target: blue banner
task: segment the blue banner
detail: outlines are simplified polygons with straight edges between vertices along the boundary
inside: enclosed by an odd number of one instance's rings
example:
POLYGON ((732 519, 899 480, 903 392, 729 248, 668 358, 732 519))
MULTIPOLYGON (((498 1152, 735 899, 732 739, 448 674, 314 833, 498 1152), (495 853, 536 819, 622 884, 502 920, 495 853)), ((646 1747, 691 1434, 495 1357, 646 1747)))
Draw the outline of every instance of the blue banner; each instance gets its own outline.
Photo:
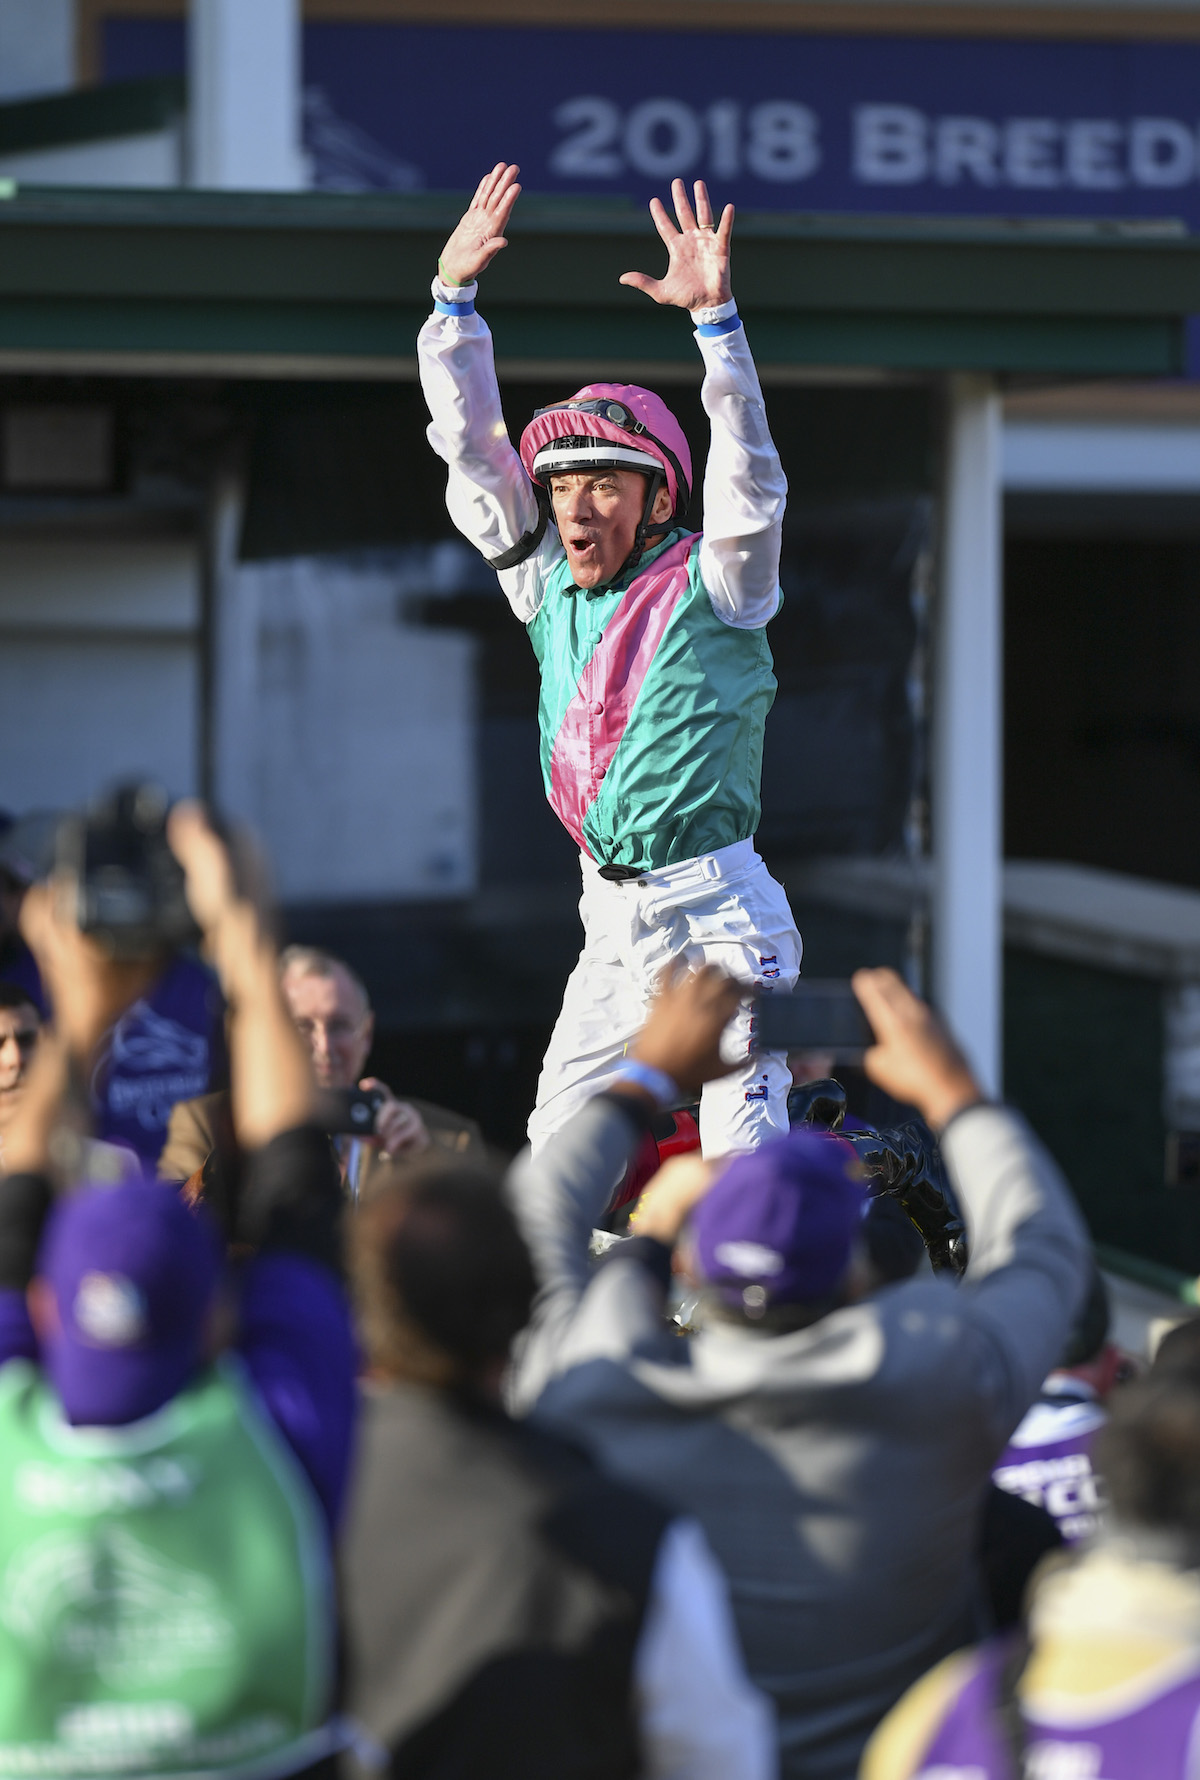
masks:
MULTIPOLYGON (((1096 216, 1174 216, 1200 227, 1200 45, 1149 44, 457 27, 312 22, 304 31, 305 133, 317 185, 343 189, 468 189, 499 157, 518 160, 527 189, 649 198, 676 175, 708 178, 717 199, 756 209, 1096 216)), ((173 71, 184 66, 184 27, 177 21, 117 17, 104 23, 104 73, 110 79, 173 71)))

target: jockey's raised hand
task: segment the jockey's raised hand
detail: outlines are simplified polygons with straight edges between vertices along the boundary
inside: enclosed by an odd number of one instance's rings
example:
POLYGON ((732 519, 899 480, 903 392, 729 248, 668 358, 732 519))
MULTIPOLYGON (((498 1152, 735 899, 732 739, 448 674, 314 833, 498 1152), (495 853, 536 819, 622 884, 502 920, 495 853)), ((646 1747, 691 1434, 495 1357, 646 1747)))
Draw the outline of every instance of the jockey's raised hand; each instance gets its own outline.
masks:
POLYGON ((726 205, 719 223, 714 225, 712 208, 706 184, 701 180, 694 183, 695 210, 689 202, 684 180, 676 178, 671 186, 678 227, 672 222, 663 203, 657 197, 650 201, 650 211, 656 227, 667 249, 669 261, 666 276, 658 280, 640 272, 626 272, 618 282, 644 292, 659 304, 677 306, 691 311, 721 305, 731 299, 730 266, 734 205, 726 205))
POLYGON ((498 163, 480 182, 469 207, 446 243, 439 261, 439 270, 448 283, 468 284, 478 276, 507 244, 504 232, 522 188, 517 182, 519 167, 514 164, 498 163))

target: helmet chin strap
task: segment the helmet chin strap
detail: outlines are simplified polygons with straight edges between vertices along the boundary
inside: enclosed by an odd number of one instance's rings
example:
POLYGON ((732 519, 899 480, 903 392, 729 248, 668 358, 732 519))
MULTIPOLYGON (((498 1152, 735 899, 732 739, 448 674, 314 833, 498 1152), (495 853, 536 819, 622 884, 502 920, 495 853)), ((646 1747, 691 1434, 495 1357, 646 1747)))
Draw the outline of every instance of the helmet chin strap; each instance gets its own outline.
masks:
POLYGON ((674 513, 664 522, 652 523, 651 515, 659 490, 666 485, 665 474, 658 473, 646 475, 647 491, 641 518, 635 532, 632 549, 615 575, 610 579, 609 586, 623 578, 639 561, 646 548, 647 539, 650 534, 661 534, 670 530, 674 522, 674 513))

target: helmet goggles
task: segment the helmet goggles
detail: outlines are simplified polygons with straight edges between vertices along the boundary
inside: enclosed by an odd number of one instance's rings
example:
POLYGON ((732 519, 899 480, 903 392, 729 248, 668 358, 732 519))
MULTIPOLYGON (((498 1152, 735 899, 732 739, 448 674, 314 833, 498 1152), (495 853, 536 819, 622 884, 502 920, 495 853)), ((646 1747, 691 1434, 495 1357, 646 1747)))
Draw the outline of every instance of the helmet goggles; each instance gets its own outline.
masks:
POLYGON ((647 429, 624 403, 606 397, 602 398, 573 398, 535 410, 533 418, 537 419, 545 415, 565 411, 594 414, 629 432, 644 433, 647 429))
POLYGON ((674 473, 679 496, 676 505, 685 506, 690 498, 690 481, 676 453, 647 427, 624 402, 608 396, 574 398, 535 410, 533 423, 552 415, 590 415, 631 436, 628 447, 614 442, 603 433, 567 433, 551 440, 537 450, 531 470, 538 481, 556 473, 563 474, 583 466, 571 460, 586 452, 589 464, 595 467, 628 468, 665 480, 664 458, 674 473), (636 448, 639 439, 656 448, 657 454, 636 448))

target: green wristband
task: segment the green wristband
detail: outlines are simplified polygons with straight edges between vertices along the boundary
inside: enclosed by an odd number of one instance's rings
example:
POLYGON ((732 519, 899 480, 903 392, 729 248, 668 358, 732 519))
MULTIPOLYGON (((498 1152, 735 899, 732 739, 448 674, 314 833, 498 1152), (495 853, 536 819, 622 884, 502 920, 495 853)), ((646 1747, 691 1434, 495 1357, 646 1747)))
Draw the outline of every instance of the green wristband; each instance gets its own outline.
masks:
POLYGON ((444 268, 442 259, 439 255, 438 264, 438 272, 444 283, 459 288, 463 288, 474 280, 459 281, 454 279, 448 275, 444 268))

